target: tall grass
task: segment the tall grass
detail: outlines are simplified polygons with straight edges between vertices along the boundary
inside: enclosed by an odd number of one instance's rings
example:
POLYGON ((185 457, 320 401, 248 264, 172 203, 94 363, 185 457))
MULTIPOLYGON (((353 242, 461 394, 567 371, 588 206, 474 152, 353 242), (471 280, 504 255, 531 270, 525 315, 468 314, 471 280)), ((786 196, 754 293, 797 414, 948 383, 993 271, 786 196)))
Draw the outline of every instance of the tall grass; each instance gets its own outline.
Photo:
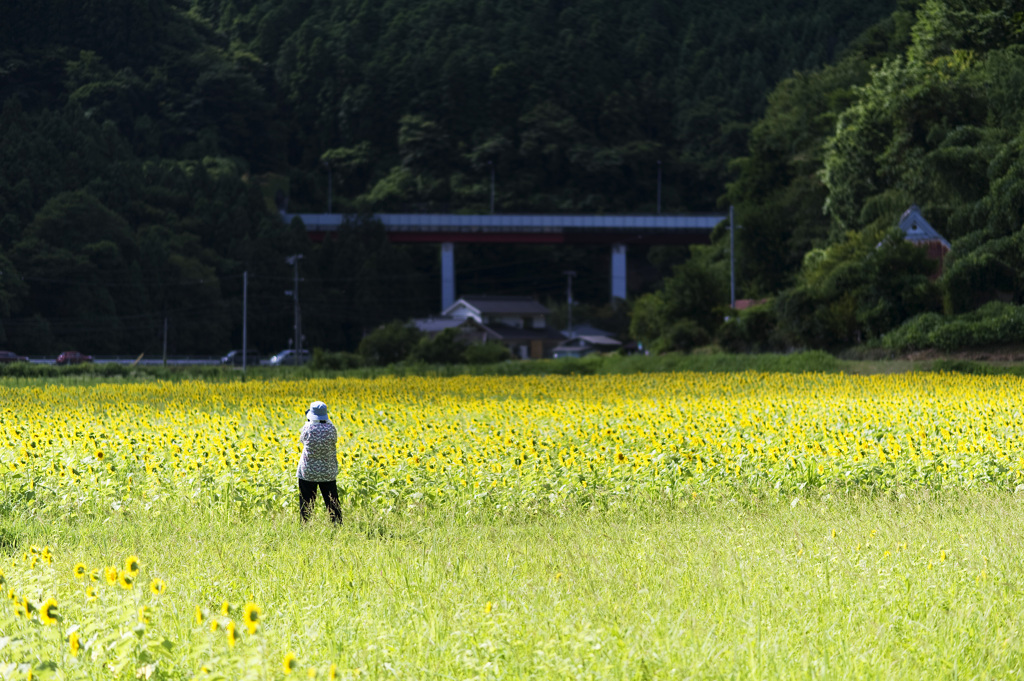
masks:
MULTIPOLYGON (((280 659, 293 650, 301 670, 336 663, 341 677, 382 678, 782 678, 1009 678, 1023 673, 1020 614, 1024 605, 1024 566, 1018 551, 1024 537, 1024 507, 1017 496, 977 491, 952 498, 827 498, 820 500, 668 509, 654 506, 613 513, 586 512, 479 522, 451 513, 401 516, 385 520, 355 511, 340 528, 329 527, 322 514, 303 527, 290 510, 252 520, 198 501, 69 525, 59 522, 9 525, 18 546, 0 543, 8 560, 31 543, 54 547, 57 572, 70 575, 74 562, 105 566, 131 552, 142 558, 144 577, 161 576, 168 586, 154 623, 175 645, 171 677, 187 678, 207 663, 214 672, 229 654, 260 657, 260 679, 281 677, 280 659), (251 598, 263 607, 260 642, 229 649, 223 639, 192 622, 196 605, 215 610, 224 599, 238 604, 251 598)), ((68 621, 86 607, 65 596, 68 621)))

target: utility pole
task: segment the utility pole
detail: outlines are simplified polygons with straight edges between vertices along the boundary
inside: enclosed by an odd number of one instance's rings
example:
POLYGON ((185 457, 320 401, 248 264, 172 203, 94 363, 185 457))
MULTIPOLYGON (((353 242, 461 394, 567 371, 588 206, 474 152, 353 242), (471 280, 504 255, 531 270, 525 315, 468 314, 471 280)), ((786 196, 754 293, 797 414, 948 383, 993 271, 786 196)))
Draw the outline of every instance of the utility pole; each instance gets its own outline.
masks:
POLYGON ((490 180, 491 184, 490 189, 490 213, 494 215, 495 209, 495 172, 493 160, 489 160, 488 163, 490 167, 490 180))
POLYGON ((247 365, 247 350, 248 346, 247 333, 247 299, 248 277, 248 272, 244 270, 243 277, 243 311, 242 344, 242 378, 244 382, 247 365))
POLYGON ((730 308, 735 309, 736 294, 735 291, 735 259, 734 238, 735 230, 733 205, 730 205, 729 212, 729 224, 730 240, 729 244, 730 254, 730 308))
POLYGON ((293 265, 294 271, 294 282, 292 291, 286 291, 286 295, 292 295, 294 306, 294 341, 293 345, 295 352, 295 362, 296 366, 301 360, 302 341, 301 332, 301 318, 299 300, 299 286, 298 263, 303 258, 303 254, 296 254, 286 258, 286 263, 293 265))
POLYGON ((661 160, 657 160, 657 214, 661 215, 662 181, 662 164, 661 160))
POLYGON ((567 276, 567 322, 569 338, 573 338, 572 309, 573 304, 572 285, 572 279, 577 273, 572 270, 567 270, 562 273, 567 276))

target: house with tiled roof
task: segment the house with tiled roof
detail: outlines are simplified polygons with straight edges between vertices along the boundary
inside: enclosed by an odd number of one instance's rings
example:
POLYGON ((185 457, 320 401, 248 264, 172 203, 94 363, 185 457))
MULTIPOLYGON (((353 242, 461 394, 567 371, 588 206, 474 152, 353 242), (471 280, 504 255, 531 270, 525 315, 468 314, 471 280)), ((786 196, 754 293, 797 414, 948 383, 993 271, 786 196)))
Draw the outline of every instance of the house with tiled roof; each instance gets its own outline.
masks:
POLYGON ((951 244, 940 234, 934 228, 922 215, 917 205, 912 205, 902 214, 899 224, 900 230, 904 233, 906 241, 927 249, 927 258, 938 262, 938 269, 933 278, 938 278, 942 274, 945 255, 952 249, 951 244))
POLYGON ((516 358, 542 358, 550 355, 553 348, 563 340, 563 336, 556 330, 547 325, 548 308, 532 297, 476 295, 461 297, 443 311, 441 317, 460 329, 464 337, 473 342, 498 341, 507 346, 516 358))

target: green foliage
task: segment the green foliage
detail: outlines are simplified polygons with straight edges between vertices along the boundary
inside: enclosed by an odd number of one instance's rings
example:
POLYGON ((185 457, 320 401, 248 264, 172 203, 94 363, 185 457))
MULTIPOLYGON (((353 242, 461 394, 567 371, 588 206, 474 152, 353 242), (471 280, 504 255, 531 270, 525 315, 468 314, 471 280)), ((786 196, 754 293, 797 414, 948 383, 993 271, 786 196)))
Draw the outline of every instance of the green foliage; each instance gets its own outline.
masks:
POLYGON ((408 357, 411 361, 424 362, 430 364, 456 364, 464 362, 468 345, 461 337, 457 329, 451 328, 442 331, 432 338, 426 336, 422 337, 412 349, 408 357))
MULTIPOLYGON (((774 82, 829 62, 863 30, 892 9, 893 0, 842 0, 809 12, 801 0, 789 0, 766 7, 744 0, 716 4, 653 0, 627 5, 602 0, 581 8, 547 0, 525 7, 440 0, 376 3, 317 0, 153 0, 100 3, 47 0, 4 7, 0 78, 0 340, 23 352, 42 353, 79 345, 84 351, 156 352, 166 323, 171 353, 217 353, 240 342, 241 273, 249 271, 254 344, 284 347, 292 325, 285 254, 303 253, 303 327, 310 346, 354 349, 366 330, 392 319, 429 313, 436 302, 424 282, 437 268, 421 249, 392 247, 376 229, 361 224, 322 244, 310 245, 298 225, 282 226, 259 187, 274 184, 280 204, 295 210, 322 210, 329 190, 339 210, 487 210, 491 169, 495 170, 497 210, 654 211, 658 162, 664 173, 663 204, 667 210, 711 210, 774 82), (82 207, 90 228, 76 237, 73 218, 82 207)), ((826 134, 837 109, 868 71, 865 61, 850 63, 774 97, 781 124, 760 126, 752 138, 751 173, 762 179, 778 176, 769 211, 740 206, 753 238, 739 249, 754 286, 767 290, 790 280, 805 245, 822 246, 821 185, 810 168, 824 152, 810 141, 826 134), (777 173, 769 158, 781 149, 795 171, 777 173), (808 132, 798 145, 785 146, 802 129, 808 132), (776 228, 793 219, 810 224, 776 228), (793 180, 796 191, 778 189, 793 180)), ((669 293, 656 338, 685 316, 713 334, 722 298, 692 271, 669 293)), ((921 46, 980 40, 961 14, 915 36, 921 46)), ((890 20, 854 48, 867 60, 898 43, 904 24, 890 20)), ((1013 63, 992 69, 1005 119, 1017 116, 1013 63)), ((945 151, 949 164, 971 160, 970 182, 980 183, 982 151, 945 151)), ((1007 22, 995 16, 982 36, 1003 36, 1007 22)), ((1012 214, 1012 181, 997 209, 1012 214)), ((521 266, 508 279, 525 280, 521 266)), ((625 330, 621 313, 611 320, 625 330)))
POLYGON ((476 365, 494 364, 504 362, 511 359, 512 355, 508 347, 501 343, 496 341, 489 341, 485 343, 475 343, 470 345, 466 348, 463 356, 466 363, 476 365))
POLYGON ((651 344, 651 351, 657 353, 676 351, 690 352, 693 348, 708 344, 711 339, 710 333, 696 321, 685 317, 676 320, 666 328, 662 334, 651 344))
POLYGON ((712 247, 692 246, 689 260, 674 267, 672 276, 666 279, 663 290, 642 296, 633 304, 630 334, 655 351, 688 350, 708 342, 722 321, 721 308, 728 303, 728 262, 721 259, 721 251, 712 247))
POLYGON ((798 285, 781 293, 776 300, 775 307, 779 322, 778 337, 788 345, 837 349, 880 336, 915 314, 938 309, 940 304, 939 290, 930 277, 936 265, 927 259, 923 249, 905 242, 897 229, 882 230, 876 229, 853 234, 823 251, 812 251, 807 255, 798 285))
POLYGON ((342 352, 330 352, 318 347, 313 350, 312 357, 308 365, 309 369, 316 371, 342 371, 361 367, 365 363, 362 356, 354 353, 342 352))
POLYGON ((192 14, 249 51, 258 66, 268 65, 283 102, 279 112, 287 124, 296 174, 307 178, 293 184, 292 199, 301 206, 324 206, 322 171, 315 162, 328 150, 373 149, 357 170, 335 183, 343 201, 381 208, 407 206, 487 208, 487 173, 492 163, 500 180, 496 199, 500 210, 653 210, 657 159, 666 173, 664 204, 683 209, 711 209, 726 177, 728 160, 742 151, 748 125, 762 110, 769 86, 798 69, 816 68, 892 8, 892 0, 832 3, 810 14, 799 0, 778 3, 767 10, 743 0, 714 5, 653 0, 627 6, 605 0, 581 8, 545 1, 522 7, 500 4, 482 8, 456 0, 380 3, 331 2, 194 0, 192 14))
POLYGON ((920 315, 909 320, 883 337, 882 342, 885 347, 901 353, 932 348, 948 352, 996 346, 1017 345, 1024 343, 1024 307, 998 301, 992 301, 971 312, 945 317, 935 314, 920 315))
POLYGON ((718 330, 715 339, 723 348, 731 352, 771 352, 785 349, 777 337, 776 331, 778 322, 774 302, 771 300, 735 313, 730 313, 730 317, 718 330))
POLYGON ((370 366, 384 366, 405 360, 417 345, 424 335, 414 327, 399 320, 395 320, 376 329, 365 336, 359 344, 359 353, 370 366))

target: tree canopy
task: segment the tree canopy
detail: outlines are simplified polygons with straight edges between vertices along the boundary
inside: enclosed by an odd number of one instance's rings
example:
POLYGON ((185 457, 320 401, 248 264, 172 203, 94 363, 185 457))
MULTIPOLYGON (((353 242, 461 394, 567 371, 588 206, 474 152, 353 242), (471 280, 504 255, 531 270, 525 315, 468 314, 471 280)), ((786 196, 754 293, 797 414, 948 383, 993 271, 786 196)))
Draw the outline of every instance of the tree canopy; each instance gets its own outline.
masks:
MULTIPOLYGON (((956 120, 984 118, 976 90, 996 83, 1003 131, 1016 121, 1014 19, 995 2, 985 22, 974 22, 971 2, 951 3, 947 12, 925 3, 915 22, 911 7, 891 16, 896 0, 841 0, 831 3, 669 0, 615 1, 347 0, 45 0, 5 4, 0 39, 0 343, 37 355, 73 346, 96 352, 156 352, 167 319, 171 352, 216 352, 240 343, 241 273, 251 273, 250 303, 259 311, 252 341, 267 351, 285 345, 291 334, 290 272, 283 255, 304 253, 302 295, 307 343, 353 350, 366 331, 388 320, 436 311, 436 297, 427 290, 438 269, 433 250, 389 245, 378 227, 359 221, 337 239, 313 245, 296 225, 282 224, 277 209, 323 211, 330 190, 336 209, 354 213, 387 210, 487 211, 493 168, 498 211, 653 212, 659 161, 664 177, 663 207, 669 211, 709 210, 719 205, 729 179, 738 177, 728 196, 747 212, 748 248, 765 254, 764 264, 744 272, 748 284, 769 292, 795 282, 805 249, 825 246, 863 198, 881 211, 882 199, 850 178, 857 163, 878 164, 876 138, 899 112, 934 116, 918 106, 955 94, 956 120), (904 103, 884 110, 858 87, 895 90, 904 103), (929 86, 908 86, 937 59, 945 64, 929 86), (994 40, 1007 43, 1001 61, 985 57, 994 40), (868 160, 841 151, 862 142, 876 142, 859 150, 868 160), (901 62, 879 56, 898 53, 910 41, 901 62), (828 201, 826 218, 814 209, 828 201)), ((521 260, 476 248, 466 249, 472 286, 517 285, 517 291, 549 296, 562 289, 558 276, 530 285, 537 262, 578 261, 580 271, 600 271, 602 255, 551 247, 521 260)), ((1008 140, 993 133, 958 131, 953 124, 936 148, 927 163, 973 161, 967 180, 936 166, 935 177, 978 193, 989 179, 979 154, 1008 140)), ((936 221, 958 238, 966 235, 969 216, 951 209, 936 221)), ((1012 223, 1012 182, 990 209, 1012 223)), ((889 198, 913 189, 895 169, 885 180, 889 198)), ((594 304, 607 287, 580 281, 577 297, 594 304)), ((693 264, 688 279, 721 290, 693 264)), ((651 272, 671 273, 673 265, 662 252, 651 272)), ((977 268, 966 259, 952 269, 975 278, 977 268)), ((1013 175, 1013 154, 1003 150, 1000 168, 1013 175)), ((984 256, 1008 261, 1011 244, 984 256)), ((909 149, 919 140, 916 127, 903 144, 909 149)), ((638 292, 657 285, 652 275, 638 292)))

